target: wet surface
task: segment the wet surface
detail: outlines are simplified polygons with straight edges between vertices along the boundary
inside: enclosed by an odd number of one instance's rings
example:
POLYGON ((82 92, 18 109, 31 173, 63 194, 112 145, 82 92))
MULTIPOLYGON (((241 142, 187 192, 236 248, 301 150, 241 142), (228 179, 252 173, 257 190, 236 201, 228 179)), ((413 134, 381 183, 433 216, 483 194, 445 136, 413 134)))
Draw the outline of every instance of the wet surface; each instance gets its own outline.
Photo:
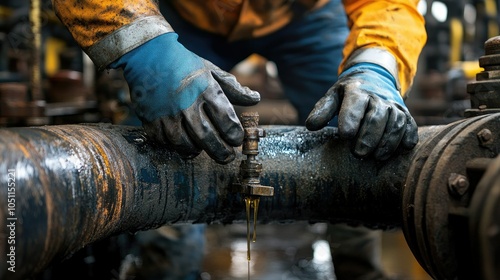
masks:
MULTIPOLYGON (((303 223, 289 224, 258 225, 259 236, 256 242, 251 245, 250 279, 257 280, 304 279, 316 279, 320 280, 333 279, 333 269, 328 242, 320 237, 324 229, 322 224, 310 225, 303 223)), ((248 279, 248 271, 246 249, 246 224, 234 224, 225 226, 215 225, 209 226, 207 230, 207 256, 204 263, 204 271, 201 276, 203 280, 213 279, 230 280, 248 279)))
MULTIPOLYGON (((250 263, 250 280, 279 280, 283 279, 312 280, 334 279, 334 268, 332 264, 330 247, 325 234, 326 225, 320 223, 312 225, 305 223, 294 223, 290 224, 272 224, 258 225, 259 231, 259 237, 251 248, 252 259, 250 263)), ((206 232, 207 245, 202 276, 202 280, 241 280, 248 279, 247 269, 246 240, 246 225, 242 224, 224 225, 209 225, 206 232)), ((387 276, 394 280, 431 280, 430 276, 423 270, 412 255, 400 230, 382 231, 382 266, 387 276)))

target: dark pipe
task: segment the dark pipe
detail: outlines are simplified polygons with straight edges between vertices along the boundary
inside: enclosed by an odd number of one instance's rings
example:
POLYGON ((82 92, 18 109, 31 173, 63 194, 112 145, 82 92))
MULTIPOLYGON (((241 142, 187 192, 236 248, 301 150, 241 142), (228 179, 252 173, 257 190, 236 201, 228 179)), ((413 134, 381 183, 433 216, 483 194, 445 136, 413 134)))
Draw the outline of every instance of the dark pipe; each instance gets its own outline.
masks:
MULTIPOLYGON (((237 160, 227 165, 219 165, 203 154, 191 160, 181 159, 176 153, 149 143, 141 129, 100 124, 90 125, 49 126, 36 128, 13 128, 0 130, 0 216, 1 224, 0 252, 11 252, 11 247, 7 243, 11 234, 8 225, 15 221, 15 274, 8 271, 10 257, 4 253, 0 255, 0 279, 22 279, 44 269, 50 262, 59 260, 92 242, 122 232, 144 230, 172 223, 229 223, 245 219, 241 195, 231 190, 239 170, 239 162, 243 158, 240 150, 237 160), (10 169, 15 171, 15 193, 8 189, 10 169), (8 212, 8 191, 15 200, 15 206, 8 212)), ((302 220, 358 223, 375 228, 399 227, 402 223, 402 193, 408 171, 417 153, 426 147, 421 143, 411 152, 397 156, 384 163, 358 159, 352 156, 349 143, 335 138, 335 130, 331 128, 316 132, 310 132, 301 127, 266 126, 267 136, 261 140, 259 158, 263 166, 260 183, 275 187, 275 196, 262 198, 259 208, 259 220, 263 222, 302 220)), ((443 131, 450 126, 422 127, 418 133, 422 143, 443 131)))

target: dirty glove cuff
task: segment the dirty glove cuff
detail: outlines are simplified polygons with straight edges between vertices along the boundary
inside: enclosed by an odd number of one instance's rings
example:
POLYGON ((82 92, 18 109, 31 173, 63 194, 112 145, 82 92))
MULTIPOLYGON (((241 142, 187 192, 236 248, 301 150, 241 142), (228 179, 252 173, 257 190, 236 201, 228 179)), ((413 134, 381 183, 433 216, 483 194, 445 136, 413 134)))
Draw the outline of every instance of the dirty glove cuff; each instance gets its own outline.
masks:
POLYGON ((355 65, 346 70, 339 76, 339 80, 341 80, 345 77, 350 77, 348 76, 362 74, 363 76, 362 80, 365 82, 365 89, 370 91, 374 94, 383 99, 389 101, 393 101, 406 108, 404 101, 400 93, 397 89, 397 83, 395 77, 387 70, 383 67, 379 65, 367 62, 363 62, 355 65))
POLYGON ((95 64, 99 71, 104 69, 108 65, 123 55, 150 40, 165 33, 173 32, 173 30, 169 23, 161 16, 150 16, 148 17, 140 18, 110 34, 87 49, 86 52, 95 64))

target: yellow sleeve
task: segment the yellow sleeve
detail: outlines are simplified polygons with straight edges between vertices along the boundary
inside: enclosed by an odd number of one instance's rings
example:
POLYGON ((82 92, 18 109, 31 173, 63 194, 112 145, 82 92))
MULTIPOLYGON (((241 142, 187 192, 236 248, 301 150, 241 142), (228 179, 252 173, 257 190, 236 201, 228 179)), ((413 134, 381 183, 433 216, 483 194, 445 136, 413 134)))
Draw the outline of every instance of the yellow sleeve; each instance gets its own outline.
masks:
POLYGON ((82 48, 87 48, 107 35, 123 26, 128 24, 141 17, 161 15, 155 1, 134 1, 120 0, 116 1, 102 0, 88 0, 84 1, 78 0, 53 0, 53 6, 57 16, 70 31, 75 39, 82 48))
POLYGON ((101 69, 125 53, 133 49, 149 40, 162 34, 173 31, 161 14, 156 1, 151 0, 51 0, 56 14, 62 22, 69 30, 76 41, 95 63, 101 69))
POLYGON ((398 76, 401 88, 401 94, 404 96, 410 88, 416 72, 418 59, 422 49, 427 40, 427 36, 423 17, 417 10, 416 6, 419 0, 387 0, 383 1, 367 0, 343 0, 344 5, 348 19, 350 33, 347 39, 343 52, 343 59, 338 72, 342 72, 345 62, 354 51, 363 48, 377 47, 387 50, 396 58, 398 69, 398 76))

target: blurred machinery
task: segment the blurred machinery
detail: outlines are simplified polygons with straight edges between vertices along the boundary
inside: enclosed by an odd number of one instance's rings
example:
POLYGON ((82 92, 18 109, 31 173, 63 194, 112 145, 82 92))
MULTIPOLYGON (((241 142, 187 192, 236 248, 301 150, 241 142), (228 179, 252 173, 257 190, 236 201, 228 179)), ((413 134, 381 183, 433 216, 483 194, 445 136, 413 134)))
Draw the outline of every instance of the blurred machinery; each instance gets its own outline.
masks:
POLYGON ((469 96, 466 91, 466 84, 474 79, 477 72, 481 71, 477 60, 484 53, 483 44, 486 40, 499 34, 500 10, 500 0, 421 0, 419 6, 420 12, 425 16, 428 41, 420 56, 419 67, 410 96, 406 102, 418 125, 446 124, 464 118, 463 112, 470 107, 469 96))
POLYGON ((127 109, 119 102, 124 101, 123 93, 127 93, 126 84, 121 77, 117 82, 114 73, 110 75, 97 75, 94 65, 75 43, 70 34, 57 18, 51 8, 51 1, 45 0, 36 0, 32 1, 7 1, 0 6, 0 126, 6 127, 15 126, 58 124, 87 122, 112 121, 127 109))

